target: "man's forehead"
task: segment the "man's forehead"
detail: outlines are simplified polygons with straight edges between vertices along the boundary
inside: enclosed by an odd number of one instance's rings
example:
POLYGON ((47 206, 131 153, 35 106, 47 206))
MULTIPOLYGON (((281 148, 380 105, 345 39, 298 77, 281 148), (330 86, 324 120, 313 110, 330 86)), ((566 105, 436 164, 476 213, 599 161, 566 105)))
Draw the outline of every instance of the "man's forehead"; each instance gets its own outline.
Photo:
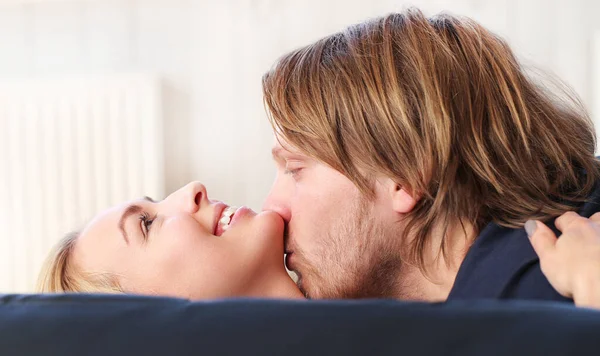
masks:
POLYGON ((288 142, 284 136, 280 135, 276 135, 274 140, 274 144, 273 145, 272 150, 274 153, 284 151, 290 152, 288 153, 302 154, 302 153, 299 149, 288 142))

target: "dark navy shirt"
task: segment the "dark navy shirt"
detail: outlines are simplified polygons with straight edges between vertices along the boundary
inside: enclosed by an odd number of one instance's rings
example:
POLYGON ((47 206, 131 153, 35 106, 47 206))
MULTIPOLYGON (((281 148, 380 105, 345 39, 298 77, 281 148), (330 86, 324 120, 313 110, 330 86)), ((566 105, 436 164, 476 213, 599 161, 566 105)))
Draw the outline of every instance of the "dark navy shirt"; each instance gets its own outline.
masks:
MULTIPOLYGON (((561 301, 573 303, 571 299, 565 298, 555 291, 541 271, 539 260, 528 239, 524 229, 513 229, 502 227, 491 222, 481 232, 469 250, 459 269, 454 285, 447 300, 472 299, 516 299, 561 301)), ((600 187, 597 186, 595 190, 577 212, 582 216, 589 217, 600 210, 600 187)), ((560 232, 556 229, 553 220, 546 224, 559 236, 560 232)))

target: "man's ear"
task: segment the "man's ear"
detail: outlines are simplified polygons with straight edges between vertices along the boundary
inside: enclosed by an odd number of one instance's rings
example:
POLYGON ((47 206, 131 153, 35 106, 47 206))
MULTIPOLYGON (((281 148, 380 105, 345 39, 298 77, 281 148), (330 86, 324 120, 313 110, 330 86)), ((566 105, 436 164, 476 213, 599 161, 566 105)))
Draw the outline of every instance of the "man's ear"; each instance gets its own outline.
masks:
POLYGON ((418 197, 414 196, 397 183, 393 183, 392 188, 392 209, 398 213, 405 214, 411 212, 415 206, 418 201, 418 197))

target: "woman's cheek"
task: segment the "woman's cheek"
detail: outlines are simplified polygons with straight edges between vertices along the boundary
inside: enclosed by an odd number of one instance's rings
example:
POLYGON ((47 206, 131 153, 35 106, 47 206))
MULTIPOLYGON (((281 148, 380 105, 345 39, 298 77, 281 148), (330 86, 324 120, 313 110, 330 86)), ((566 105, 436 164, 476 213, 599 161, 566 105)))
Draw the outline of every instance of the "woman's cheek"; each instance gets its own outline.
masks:
POLYGON ((191 217, 187 216, 174 216, 166 219, 160 227, 158 232, 161 236, 161 239, 172 239, 183 240, 188 239, 193 241, 197 239, 212 237, 212 232, 208 228, 201 225, 198 221, 191 217))

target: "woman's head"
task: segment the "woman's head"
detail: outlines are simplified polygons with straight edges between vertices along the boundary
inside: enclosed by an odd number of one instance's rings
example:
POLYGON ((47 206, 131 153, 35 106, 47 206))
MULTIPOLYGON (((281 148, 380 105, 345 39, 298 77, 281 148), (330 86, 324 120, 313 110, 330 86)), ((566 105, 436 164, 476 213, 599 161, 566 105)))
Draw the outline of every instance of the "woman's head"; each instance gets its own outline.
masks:
POLYGON ((519 227, 529 218, 547 219, 572 208, 572 201, 581 201, 591 190, 598 176, 598 165, 594 157, 595 137, 591 121, 575 100, 550 93, 528 77, 505 42, 472 20, 448 15, 427 18, 418 10, 411 9, 353 26, 285 55, 263 79, 264 97, 275 129, 292 147, 336 169, 347 177, 367 196, 374 197, 374 178, 384 174, 420 200, 404 218, 404 237, 411 236, 411 260, 423 266, 422 256, 435 228, 449 229, 451 225, 471 225, 478 228, 491 221, 510 227, 519 227))
POLYGON ((256 296, 287 297, 295 288, 293 281, 288 277, 283 264, 283 222, 280 216, 272 212, 255 213, 245 207, 235 210, 220 202, 209 200, 205 187, 194 181, 159 202, 145 198, 114 207, 98 215, 78 233, 70 234, 56 246, 41 274, 38 288, 42 292, 119 292, 173 296, 194 299, 202 299, 235 296, 256 296))

